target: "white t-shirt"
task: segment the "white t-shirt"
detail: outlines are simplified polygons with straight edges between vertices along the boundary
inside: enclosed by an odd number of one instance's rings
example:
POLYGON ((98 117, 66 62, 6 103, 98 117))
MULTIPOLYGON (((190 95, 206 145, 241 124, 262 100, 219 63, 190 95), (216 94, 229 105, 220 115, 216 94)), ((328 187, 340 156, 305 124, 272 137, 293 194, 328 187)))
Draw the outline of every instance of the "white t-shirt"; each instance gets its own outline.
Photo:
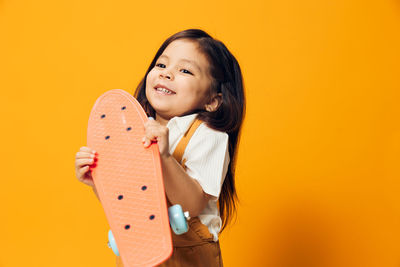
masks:
MULTIPOLYGON (((190 140, 181 159, 186 159, 185 165, 187 174, 198 181, 204 192, 212 196, 205 208, 198 217, 203 224, 207 226, 210 232, 214 237, 214 242, 218 241, 218 234, 221 228, 222 224, 217 205, 218 199, 225 176, 227 172, 230 159, 229 152, 228 133, 217 131, 210 128, 203 122, 197 129, 190 140)), ((167 124, 169 131, 169 150, 172 155, 178 143, 198 114, 192 114, 185 116, 171 118, 167 124)))

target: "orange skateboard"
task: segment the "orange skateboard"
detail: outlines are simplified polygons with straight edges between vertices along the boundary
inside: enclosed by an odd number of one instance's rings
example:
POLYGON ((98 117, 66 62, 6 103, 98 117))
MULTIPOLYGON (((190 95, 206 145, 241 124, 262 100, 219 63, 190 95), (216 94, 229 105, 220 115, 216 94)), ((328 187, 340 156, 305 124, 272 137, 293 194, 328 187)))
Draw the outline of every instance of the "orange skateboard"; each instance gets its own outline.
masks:
POLYGON ((144 148, 142 140, 145 133, 144 124, 148 119, 141 106, 133 96, 120 89, 114 89, 105 93, 98 98, 91 111, 87 131, 87 146, 97 151, 97 161, 91 167, 93 180, 107 219, 111 229, 109 233, 109 245, 116 254, 120 256, 125 267, 136 266, 154 266, 160 264, 172 255, 172 244, 170 224, 176 234, 187 232, 187 223, 179 205, 175 205, 168 210, 168 214, 158 147, 155 142, 148 148, 144 148))

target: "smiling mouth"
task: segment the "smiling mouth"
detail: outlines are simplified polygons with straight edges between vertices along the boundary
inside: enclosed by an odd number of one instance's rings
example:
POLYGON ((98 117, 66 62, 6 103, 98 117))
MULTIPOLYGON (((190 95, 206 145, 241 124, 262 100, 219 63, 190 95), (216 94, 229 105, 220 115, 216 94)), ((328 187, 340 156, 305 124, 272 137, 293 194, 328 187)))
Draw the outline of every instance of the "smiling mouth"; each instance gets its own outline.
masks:
POLYGON ((165 88, 159 87, 157 88, 153 88, 158 92, 164 94, 171 95, 176 94, 175 92, 167 89, 165 88))

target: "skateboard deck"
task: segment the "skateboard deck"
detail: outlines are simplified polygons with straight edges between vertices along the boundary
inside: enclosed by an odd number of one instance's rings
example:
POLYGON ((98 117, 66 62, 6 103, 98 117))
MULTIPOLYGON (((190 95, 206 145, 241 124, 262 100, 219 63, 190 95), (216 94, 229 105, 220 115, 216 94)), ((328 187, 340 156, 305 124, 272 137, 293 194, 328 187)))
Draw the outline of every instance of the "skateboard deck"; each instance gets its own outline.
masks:
POLYGON ((95 186, 119 251, 124 267, 137 266, 156 266, 171 256, 172 252, 172 242, 167 209, 167 205, 163 182, 159 152, 157 144, 153 144, 148 148, 144 148, 142 141, 144 134, 144 124, 148 119, 141 106, 133 96, 121 89, 114 89, 106 92, 97 99, 90 113, 87 132, 87 146, 97 151, 97 161, 91 170, 95 186))

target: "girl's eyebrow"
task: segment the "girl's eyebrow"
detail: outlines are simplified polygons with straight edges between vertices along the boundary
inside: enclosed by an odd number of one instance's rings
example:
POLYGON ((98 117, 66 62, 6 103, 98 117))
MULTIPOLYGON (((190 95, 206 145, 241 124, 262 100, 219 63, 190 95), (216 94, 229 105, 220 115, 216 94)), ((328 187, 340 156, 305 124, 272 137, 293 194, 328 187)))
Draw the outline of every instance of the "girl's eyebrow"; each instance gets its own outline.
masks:
MULTIPOLYGON (((201 68, 197 65, 197 63, 191 60, 185 59, 183 58, 178 61, 181 61, 191 63, 193 65, 197 68, 199 72, 201 72, 201 68)), ((167 58, 168 59, 170 58, 166 55, 164 54, 160 56, 159 59, 163 57, 167 58)))

